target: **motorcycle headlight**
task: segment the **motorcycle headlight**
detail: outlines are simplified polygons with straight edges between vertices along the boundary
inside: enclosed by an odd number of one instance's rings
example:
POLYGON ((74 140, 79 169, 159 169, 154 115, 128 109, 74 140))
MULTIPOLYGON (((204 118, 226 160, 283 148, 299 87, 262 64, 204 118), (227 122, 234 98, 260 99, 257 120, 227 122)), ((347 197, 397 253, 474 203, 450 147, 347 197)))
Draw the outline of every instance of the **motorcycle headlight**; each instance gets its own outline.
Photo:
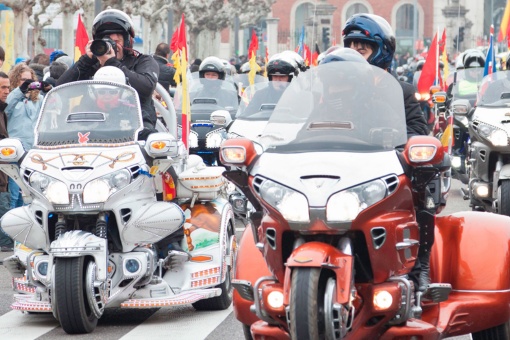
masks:
POLYGON ((495 146, 507 146, 508 144, 508 134, 504 131, 499 129, 495 129, 490 135, 487 139, 495 146))
POLYGON ((382 200, 387 194, 387 188, 385 182, 379 179, 349 189, 335 194, 329 198, 326 208, 326 213, 327 221, 334 222, 349 222, 355 219, 361 211, 382 200))
POLYGON ((106 201, 112 194, 128 185, 131 181, 131 173, 127 169, 123 169, 94 180, 86 184, 83 191, 83 202, 86 204, 97 203, 101 203, 106 201))
POLYGON ((55 179, 51 177, 38 172, 34 172, 30 175, 29 182, 30 186, 37 191, 42 194, 53 204, 70 204, 69 193, 66 185, 62 182, 55 179))
POLYGON ((294 190, 269 180, 265 180, 260 187, 260 194, 262 199, 279 211, 285 219, 291 222, 309 222, 309 208, 307 199, 304 195, 294 190))
POLYGON ((206 134, 206 148, 219 148, 221 143, 225 140, 225 130, 223 129, 219 129, 210 132, 206 134))

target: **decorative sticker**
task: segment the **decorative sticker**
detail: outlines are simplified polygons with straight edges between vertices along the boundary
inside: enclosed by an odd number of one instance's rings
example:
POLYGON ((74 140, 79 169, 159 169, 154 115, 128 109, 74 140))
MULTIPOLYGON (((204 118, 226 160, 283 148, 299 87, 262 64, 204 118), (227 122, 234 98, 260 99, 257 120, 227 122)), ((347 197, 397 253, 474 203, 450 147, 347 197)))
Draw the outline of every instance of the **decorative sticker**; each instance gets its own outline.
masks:
POLYGON ((86 144, 89 140, 88 136, 90 135, 90 132, 86 132, 88 133, 83 134, 80 132, 78 132, 78 139, 80 144, 86 144))

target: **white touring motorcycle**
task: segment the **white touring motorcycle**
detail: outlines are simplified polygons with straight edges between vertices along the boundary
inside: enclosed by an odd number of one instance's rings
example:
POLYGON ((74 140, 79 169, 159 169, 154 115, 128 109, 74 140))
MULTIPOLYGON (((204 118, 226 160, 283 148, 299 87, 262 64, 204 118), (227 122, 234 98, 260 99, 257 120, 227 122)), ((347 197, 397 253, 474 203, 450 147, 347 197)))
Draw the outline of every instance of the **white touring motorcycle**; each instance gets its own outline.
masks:
POLYGON ((225 185, 222 167, 206 167, 197 156, 188 156, 182 142, 177 140, 175 113, 166 125, 171 130, 151 134, 146 141, 138 141, 137 136, 143 125, 139 100, 135 90, 128 86, 98 81, 83 81, 60 86, 49 92, 45 98, 36 129, 34 147, 27 152, 17 138, 0 140, 0 168, 20 185, 26 205, 9 211, 1 220, 1 228, 16 241, 31 249, 25 257, 17 253, 3 261, 13 278, 15 297, 12 309, 33 312, 52 312, 67 333, 88 333, 93 331, 105 308, 113 307, 132 308, 165 307, 192 303, 196 309, 215 310, 228 308, 232 300, 231 274, 235 256, 234 218, 231 206, 222 196, 225 185), (175 248, 168 247, 163 241, 179 231, 182 237, 175 248), (117 98, 107 103, 99 103, 98 92, 117 98), (157 194, 163 192, 164 199, 157 200, 157 194))

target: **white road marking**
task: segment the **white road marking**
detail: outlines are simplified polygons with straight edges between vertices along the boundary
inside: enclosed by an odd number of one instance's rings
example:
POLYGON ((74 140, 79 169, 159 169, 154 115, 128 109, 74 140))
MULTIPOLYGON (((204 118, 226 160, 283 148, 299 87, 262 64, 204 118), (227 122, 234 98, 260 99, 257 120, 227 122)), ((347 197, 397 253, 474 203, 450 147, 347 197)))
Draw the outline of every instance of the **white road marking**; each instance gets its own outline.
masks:
POLYGON ((32 314, 28 314, 17 311, 11 311, 0 316, 0 339, 22 339, 24 340, 35 339, 41 336, 59 326, 58 322, 51 313, 32 314))
POLYGON ((232 306, 223 311, 205 311, 203 312, 197 311, 190 305, 170 308, 162 308, 159 310, 143 323, 138 326, 121 338, 121 340, 138 340, 143 338, 173 340, 192 339, 196 340, 205 339, 213 330, 219 326, 232 311, 232 306))

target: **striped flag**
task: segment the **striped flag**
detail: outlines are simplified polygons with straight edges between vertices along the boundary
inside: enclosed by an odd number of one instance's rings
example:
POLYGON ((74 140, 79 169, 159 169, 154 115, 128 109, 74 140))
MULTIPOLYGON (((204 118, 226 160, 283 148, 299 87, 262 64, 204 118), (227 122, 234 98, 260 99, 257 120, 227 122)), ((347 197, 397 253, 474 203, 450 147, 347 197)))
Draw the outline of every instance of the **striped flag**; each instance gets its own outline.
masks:
POLYGON ((486 57, 486 61, 484 69, 484 74, 482 75, 486 76, 493 73, 497 71, 496 68, 496 60, 494 50, 494 44, 493 39, 494 31, 494 27, 492 24, 490 30, 490 35, 489 46, 486 57))
POLYGON ((508 35, 509 24, 510 18, 510 0, 508 0, 506 5, 504 13, 501 21, 500 28, 498 35, 498 42, 502 42, 505 38, 506 36, 510 42, 510 37, 507 37, 508 35))

